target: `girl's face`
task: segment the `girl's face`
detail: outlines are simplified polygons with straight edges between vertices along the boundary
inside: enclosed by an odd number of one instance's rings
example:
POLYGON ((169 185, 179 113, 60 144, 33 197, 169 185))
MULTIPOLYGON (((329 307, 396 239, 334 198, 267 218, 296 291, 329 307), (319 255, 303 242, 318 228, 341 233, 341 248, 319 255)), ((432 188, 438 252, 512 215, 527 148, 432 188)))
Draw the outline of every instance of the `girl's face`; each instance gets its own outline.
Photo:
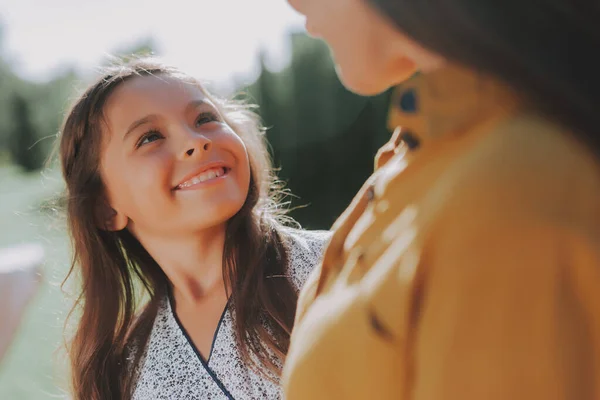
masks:
POLYGON ((190 234, 222 225, 242 208, 248 194, 250 179, 250 167, 245 145, 241 139, 224 120, 219 111, 199 88, 170 76, 136 76, 120 85, 110 96, 104 109, 105 122, 100 171, 111 215, 104 213, 101 218, 112 221, 111 229, 118 230, 128 227, 137 237, 146 235, 175 237, 190 234))
POLYGON ((337 66, 338 75, 347 88, 362 95, 373 95, 381 92, 411 76, 416 70, 427 71, 438 67, 442 62, 440 57, 425 50, 400 32, 374 9, 366 0, 288 0, 289 4, 306 17, 306 29, 312 35, 324 39, 332 50, 337 66))

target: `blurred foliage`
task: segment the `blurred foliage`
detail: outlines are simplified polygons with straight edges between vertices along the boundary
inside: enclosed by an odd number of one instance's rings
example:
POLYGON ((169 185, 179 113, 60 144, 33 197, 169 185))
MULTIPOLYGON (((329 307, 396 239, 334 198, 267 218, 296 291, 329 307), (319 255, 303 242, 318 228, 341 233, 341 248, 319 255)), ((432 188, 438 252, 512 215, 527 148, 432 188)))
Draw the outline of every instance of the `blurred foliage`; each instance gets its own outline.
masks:
POLYGON ((51 149, 63 116, 67 100, 71 94, 76 75, 73 71, 69 71, 44 83, 35 83, 22 80, 4 64, 0 66, 0 162, 11 161, 29 171, 41 168, 51 149))
POLYGON ((126 63, 136 58, 143 57, 147 57, 156 55, 157 51, 157 46, 153 38, 144 38, 131 44, 117 49, 114 53, 120 62, 126 63))
MULTIPOLYGON (((81 78, 74 70, 67 70, 45 82, 31 82, 20 78, 13 71, 8 63, 0 57, 0 164, 12 163, 21 167, 26 171, 33 171, 43 167, 53 147, 65 113, 74 95, 81 78)), ((150 39, 144 39, 129 46, 118 49, 113 53, 122 58, 127 58, 136 55, 148 55, 154 53, 154 42, 150 39)), ((2 54, 2 30, 0 26, 0 54, 2 54)))
POLYGON ((42 156, 40 153, 40 147, 36 146, 36 131, 33 126, 30 113, 29 104, 27 100, 20 94, 14 94, 12 100, 12 116, 14 123, 14 127, 10 137, 11 141, 10 151, 15 162, 29 172, 38 169, 42 162, 42 156))
POLYGON ((390 91, 374 97, 362 97, 349 92, 338 79, 328 47, 321 41, 310 38, 303 34, 293 34, 291 38, 292 44, 292 63, 284 70, 278 73, 272 73, 264 66, 264 55, 261 55, 262 71, 257 81, 246 89, 251 98, 259 104, 258 111, 267 129, 267 136, 273 150, 275 165, 281 167, 279 176, 296 197, 292 199, 292 206, 297 207, 291 214, 307 229, 328 229, 348 205, 357 191, 372 172, 374 156, 378 148, 388 140, 390 134, 386 128, 387 112, 390 96, 390 91))

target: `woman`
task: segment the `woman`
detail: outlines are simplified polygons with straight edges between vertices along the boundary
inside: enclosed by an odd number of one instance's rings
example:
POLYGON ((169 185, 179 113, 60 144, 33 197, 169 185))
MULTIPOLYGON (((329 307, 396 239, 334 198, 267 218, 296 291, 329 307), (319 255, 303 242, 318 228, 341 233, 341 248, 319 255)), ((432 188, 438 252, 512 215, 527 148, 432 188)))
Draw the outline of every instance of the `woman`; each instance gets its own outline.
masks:
POLYGON ((84 92, 68 113, 60 139, 60 157, 68 194, 68 221, 74 249, 73 269, 81 274, 82 288, 76 315, 80 318, 70 349, 74 399, 222 399, 279 398, 278 380, 293 323, 298 290, 319 258, 327 234, 285 228, 278 220, 273 176, 261 130, 254 115, 242 104, 223 101, 209 94, 197 81, 177 70, 149 60, 140 60, 112 69, 84 92), (139 301, 146 300, 141 313, 136 317, 139 301))
POLYGON ((378 154, 375 172, 337 223, 322 265, 309 280, 302 291, 283 380, 287 400, 306 399, 489 399, 600 399, 600 87, 598 76, 600 61, 589 54, 600 47, 600 7, 590 1, 549 0, 538 2, 493 1, 289 0, 305 17, 308 31, 330 43, 342 81, 355 92, 372 95, 421 72, 402 85, 394 117, 402 126, 378 154))

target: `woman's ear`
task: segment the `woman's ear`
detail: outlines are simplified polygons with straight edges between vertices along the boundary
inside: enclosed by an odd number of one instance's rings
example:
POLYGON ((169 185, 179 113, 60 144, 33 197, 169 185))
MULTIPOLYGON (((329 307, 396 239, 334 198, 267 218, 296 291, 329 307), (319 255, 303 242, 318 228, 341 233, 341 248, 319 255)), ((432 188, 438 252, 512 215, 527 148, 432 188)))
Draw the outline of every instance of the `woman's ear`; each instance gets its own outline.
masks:
POLYGON ((128 223, 128 219, 127 216, 112 207, 104 197, 97 203, 95 211, 95 222, 97 227, 102 230, 109 231, 119 231, 125 229, 128 223))

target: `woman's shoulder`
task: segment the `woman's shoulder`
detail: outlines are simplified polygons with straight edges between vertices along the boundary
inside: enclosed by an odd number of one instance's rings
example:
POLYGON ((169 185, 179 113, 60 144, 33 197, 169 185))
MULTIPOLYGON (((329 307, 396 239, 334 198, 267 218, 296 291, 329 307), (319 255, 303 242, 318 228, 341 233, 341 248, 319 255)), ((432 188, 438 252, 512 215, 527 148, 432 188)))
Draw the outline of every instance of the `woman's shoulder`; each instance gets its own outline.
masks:
POLYGON ((323 254, 332 235, 331 231, 317 230, 306 230, 286 227, 282 229, 283 236, 288 252, 288 271, 291 279, 295 286, 299 289, 303 286, 311 271, 321 263, 323 254))
POLYGON ((474 147, 481 156, 479 164, 488 169, 495 169, 501 163, 505 171, 508 167, 508 172, 522 173, 525 168, 533 168, 535 172, 550 172, 553 176, 558 169, 564 173, 583 174, 598 174, 598 164, 597 159, 590 147, 583 143, 566 127, 553 122, 539 115, 529 112, 515 114, 492 127, 484 140, 474 147))
MULTIPOLYGON (((567 128, 555 124, 541 117, 527 113, 521 113, 513 116, 494 126, 478 140, 468 141, 455 157, 440 161, 443 170, 442 179, 438 179, 432 186, 429 204, 436 204, 432 209, 423 210, 425 214, 436 215, 443 214, 455 221, 467 219, 480 223, 496 221, 514 221, 519 224, 527 222, 553 225, 561 221, 577 220, 583 224, 597 215, 600 196, 600 166, 591 150, 569 133, 567 128)), ((456 229, 465 231, 464 223, 457 223, 456 229)))

